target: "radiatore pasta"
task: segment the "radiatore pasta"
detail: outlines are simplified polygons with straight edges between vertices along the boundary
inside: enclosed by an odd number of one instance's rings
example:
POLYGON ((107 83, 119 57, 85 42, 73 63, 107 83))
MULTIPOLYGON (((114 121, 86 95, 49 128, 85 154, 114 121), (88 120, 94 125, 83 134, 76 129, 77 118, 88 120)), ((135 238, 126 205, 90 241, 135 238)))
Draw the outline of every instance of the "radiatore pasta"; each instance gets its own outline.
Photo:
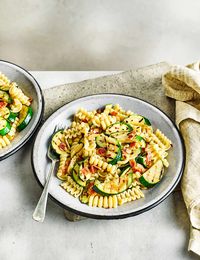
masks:
POLYGON ((167 159, 168 151, 172 146, 172 142, 158 129, 154 131, 149 119, 132 111, 127 111, 123 109, 117 104, 110 104, 102 108, 92 111, 88 111, 84 108, 80 108, 74 116, 74 119, 70 127, 59 131, 53 135, 51 144, 53 149, 60 157, 59 165, 57 173, 57 177, 62 180, 61 187, 73 196, 79 198, 80 202, 92 207, 109 208, 115 208, 120 205, 143 198, 144 194, 143 190, 151 188, 160 182, 164 174, 164 168, 170 166, 167 159))

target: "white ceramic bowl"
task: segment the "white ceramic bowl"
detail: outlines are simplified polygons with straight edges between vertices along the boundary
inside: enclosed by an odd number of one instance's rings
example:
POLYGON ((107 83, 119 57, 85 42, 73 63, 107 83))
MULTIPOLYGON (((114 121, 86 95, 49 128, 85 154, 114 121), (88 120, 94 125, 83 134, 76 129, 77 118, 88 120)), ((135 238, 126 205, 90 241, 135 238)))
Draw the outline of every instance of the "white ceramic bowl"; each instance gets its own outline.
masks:
POLYGON ((31 107, 32 105, 33 113, 33 118, 25 129, 16 135, 16 136, 9 146, 6 147, 0 150, 0 161, 6 158, 14 153, 20 149, 30 138, 33 134, 37 128, 42 118, 43 114, 44 106, 44 102, 42 93, 41 89, 39 85, 32 75, 27 71, 19 66, 9 62, 0 60, 0 72, 1 72, 7 76, 11 81, 13 81, 17 82, 20 87, 28 96, 32 97, 33 101, 31 107))
POLYGON ((127 110, 131 110, 148 118, 149 118, 154 128, 158 128, 166 134, 173 144, 173 148, 169 152, 168 159, 170 164, 169 168, 165 170, 165 175, 160 183, 153 188, 145 191, 145 198, 130 202, 113 209, 105 209, 93 207, 80 203, 79 200, 70 195, 59 186, 60 180, 54 175, 51 181, 50 189, 49 191, 51 198, 64 208, 73 211, 74 213, 88 217, 106 219, 123 218, 139 214, 154 207, 164 200, 173 190, 179 181, 184 168, 185 152, 183 142, 178 130, 174 124, 161 110, 146 102, 134 97, 114 94, 102 94, 98 95, 93 95, 81 98, 66 104, 49 117, 40 130, 35 141, 32 154, 32 165, 37 180, 43 187, 50 165, 50 163, 46 156, 49 139, 56 125, 62 124, 66 126, 69 126, 75 112, 81 107, 91 110, 97 109, 109 104, 118 104, 127 110))

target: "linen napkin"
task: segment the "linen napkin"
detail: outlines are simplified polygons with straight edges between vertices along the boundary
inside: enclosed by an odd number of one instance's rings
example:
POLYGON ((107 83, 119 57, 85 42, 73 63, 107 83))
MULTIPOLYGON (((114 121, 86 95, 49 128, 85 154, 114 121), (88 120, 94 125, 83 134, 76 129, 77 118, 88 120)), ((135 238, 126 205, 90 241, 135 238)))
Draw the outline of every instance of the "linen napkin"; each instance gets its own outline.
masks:
POLYGON ((188 250, 200 255, 200 63, 196 62, 186 66, 171 66, 169 71, 163 75, 162 82, 165 91, 165 95, 176 100, 176 123, 179 128, 185 142, 186 152, 186 161, 185 168, 181 183, 181 188, 184 200, 187 208, 190 221, 190 239, 189 241, 188 250))

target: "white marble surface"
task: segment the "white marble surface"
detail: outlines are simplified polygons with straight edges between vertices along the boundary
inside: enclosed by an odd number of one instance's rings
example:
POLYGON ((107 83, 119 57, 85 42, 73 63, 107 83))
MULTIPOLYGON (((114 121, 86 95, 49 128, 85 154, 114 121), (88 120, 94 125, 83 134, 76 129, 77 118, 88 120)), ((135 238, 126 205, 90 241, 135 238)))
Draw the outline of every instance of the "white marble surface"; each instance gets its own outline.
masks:
MULTIPOLYGON (((25 147, 12 156, 0 162, 0 173, 1 177, 0 184, 0 260, 33 260, 37 259, 46 260, 56 259, 63 260, 91 260, 89 259, 105 260, 109 259, 114 260, 122 259, 131 260, 136 259, 143 260, 166 260, 199 259, 196 255, 187 252, 187 246, 189 235, 189 224, 184 204, 181 196, 179 192, 175 192, 169 196, 166 200, 155 208, 141 215, 126 219, 120 220, 96 220, 88 219, 78 222, 70 222, 65 219, 61 208, 49 200, 46 218, 44 223, 38 223, 32 220, 32 214, 41 192, 41 190, 35 179, 31 168, 30 155, 31 140, 25 147)), ((88 78, 107 74, 112 72, 33 72, 33 74, 39 82, 43 89, 54 85, 88 78)))
POLYGON ((200 7, 200 0, 153 0, 149 1, 143 0, 45 0, 14 0, 10 1, 6 0, 0 0, 0 58, 12 61, 31 70, 126 70, 129 68, 136 68, 162 61, 167 61, 179 64, 184 64, 189 63, 199 58, 199 49, 200 35, 199 31, 200 17, 199 13, 200 7))

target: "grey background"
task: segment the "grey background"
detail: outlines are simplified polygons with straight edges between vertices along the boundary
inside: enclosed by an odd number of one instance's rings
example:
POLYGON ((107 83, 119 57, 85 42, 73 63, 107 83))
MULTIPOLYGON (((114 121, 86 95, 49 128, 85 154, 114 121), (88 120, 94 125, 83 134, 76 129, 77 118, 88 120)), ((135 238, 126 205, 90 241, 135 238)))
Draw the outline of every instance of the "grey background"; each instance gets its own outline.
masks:
POLYGON ((189 63, 198 59, 199 51, 200 33, 200 1, 196 0, 147 0, 45 0, 0 0, 0 58, 14 62, 30 70, 124 70, 130 68, 135 68, 163 61, 167 61, 179 64, 189 63))

